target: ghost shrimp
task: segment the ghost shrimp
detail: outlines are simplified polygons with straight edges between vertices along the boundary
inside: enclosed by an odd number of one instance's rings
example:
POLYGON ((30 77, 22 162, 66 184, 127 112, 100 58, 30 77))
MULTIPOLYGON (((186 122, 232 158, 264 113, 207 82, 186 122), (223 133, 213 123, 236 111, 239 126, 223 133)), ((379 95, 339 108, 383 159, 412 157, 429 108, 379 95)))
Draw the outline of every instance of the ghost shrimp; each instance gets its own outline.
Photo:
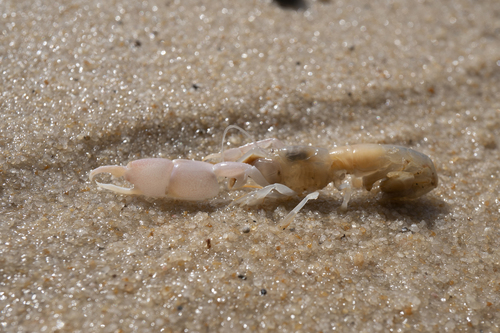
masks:
POLYGON ((284 229, 288 226, 307 201, 318 197, 318 191, 333 182, 338 189, 343 191, 343 201, 340 210, 346 210, 352 193, 352 188, 363 188, 370 191, 376 182, 380 182, 378 187, 385 195, 394 198, 417 198, 434 189, 439 182, 434 164, 428 156, 409 148, 398 146, 379 144, 356 144, 330 149, 307 146, 287 146, 275 138, 256 141, 238 148, 224 150, 224 142, 227 130, 234 128, 251 137, 247 132, 236 126, 229 126, 224 133, 222 153, 209 155, 205 160, 215 160, 232 161, 252 165, 259 171, 269 184, 234 201, 233 204, 246 205, 254 205, 260 203, 265 197, 296 196, 305 196, 301 202, 286 216, 279 226, 284 229), (351 183, 344 183, 345 175, 351 175, 351 183))
POLYGON ((173 160, 158 158, 150 158, 132 161, 126 166, 110 165, 98 167, 90 172, 90 181, 99 173, 109 173, 115 178, 121 177, 133 184, 133 188, 122 187, 115 185, 96 182, 99 187, 121 194, 129 195, 133 194, 154 197, 163 197, 191 201, 198 201, 213 198, 219 193, 218 177, 230 178, 234 184, 234 188, 241 188, 246 184, 249 177, 261 186, 265 186, 269 184, 258 170, 254 166, 244 163, 228 161, 215 164, 199 161, 179 159, 173 160))

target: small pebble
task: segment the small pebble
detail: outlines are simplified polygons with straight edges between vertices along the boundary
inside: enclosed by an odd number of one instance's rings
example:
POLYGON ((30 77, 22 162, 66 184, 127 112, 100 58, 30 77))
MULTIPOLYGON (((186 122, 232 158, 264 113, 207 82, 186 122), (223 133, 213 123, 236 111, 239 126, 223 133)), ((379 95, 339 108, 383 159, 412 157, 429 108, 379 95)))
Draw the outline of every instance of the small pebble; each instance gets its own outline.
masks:
POLYGON ((249 233, 251 229, 249 225, 245 225, 241 230, 242 233, 249 233))

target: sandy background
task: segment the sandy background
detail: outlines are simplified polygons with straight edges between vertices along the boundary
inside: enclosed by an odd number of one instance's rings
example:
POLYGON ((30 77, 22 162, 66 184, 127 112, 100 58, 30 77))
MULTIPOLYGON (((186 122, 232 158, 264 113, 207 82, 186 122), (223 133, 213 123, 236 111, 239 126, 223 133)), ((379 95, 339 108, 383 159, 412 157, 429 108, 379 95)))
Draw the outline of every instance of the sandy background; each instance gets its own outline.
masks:
MULTIPOLYGON (((279 331, 283 332, 338 331, 500 332, 500 285, 499 218, 500 208, 500 1, 306 1, 303 9, 284 8, 270 1, 198 1, 192 0, 132 1, 6 1, 0 1, 0 332, 198 332, 279 331), (226 207, 239 193, 222 191, 220 196, 207 202, 189 203, 120 196, 97 188, 88 178, 89 170, 104 164, 123 164, 143 157, 199 158, 218 151, 222 133, 228 124, 238 124, 260 139, 276 137, 290 144, 310 144, 323 147, 368 142, 404 145, 425 153, 435 161, 440 181, 438 188, 421 199, 399 203, 383 202, 378 192, 355 191, 347 213, 340 213, 341 195, 332 186, 325 189, 317 201, 309 203, 297 217, 292 228, 283 232, 274 226, 299 200, 271 202, 252 208, 226 207)), ((229 139, 235 146, 246 139, 234 132, 229 139)))

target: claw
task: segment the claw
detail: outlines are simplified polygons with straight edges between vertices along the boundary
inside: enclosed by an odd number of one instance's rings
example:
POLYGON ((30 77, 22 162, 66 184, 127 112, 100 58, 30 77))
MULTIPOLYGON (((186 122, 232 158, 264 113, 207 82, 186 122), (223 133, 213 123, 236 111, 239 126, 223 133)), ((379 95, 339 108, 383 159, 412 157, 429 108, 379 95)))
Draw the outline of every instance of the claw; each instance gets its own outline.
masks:
MULTIPOLYGON (((124 176, 127 170, 127 167, 112 165, 102 166, 95 169, 91 171, 89 178, 91 182, 95 175, 102 173, 110 173, 114 178, 118 178, 124 176)), ((138 190, 131 188, 122 187, 111 184, 107 184, 96 182, 97 185, 101 188, 110 190, 116 193, 123 194, 140 194, 142 193, 138 190)))
POLYGON ((134 188, 130 188, 122 187, 111 184, 107 184, 96 182, 97 185, 101 188, 110 190, 116 193, 128 195, 137 194, 142 194, 142 192, 141 191, 134 188))
POLYGON ((92 181, 94 176, 101 173, 109 173, 115 178, 123 177, 126 171, 126 167, 113 165, 109 165, 107 166, 102 166, 95 169, 90 172, 90 181, 92 181))
POLYGON ((173 161, 166 159, 144 159, 131 162, 126 166, 115 166, 111 165, 98 167, 97 169, 91 171, 90 176, 91 181, 95 175, 102 173, 110 173, 114 178, 123 177, 135 186, 133 188, 122 187, 110 184, 97 183, 99 187, 110 190, 116 193, 123 194, 141 194, 152 197, 164 197, 169 186, 170 178, 173 168, 173 161))

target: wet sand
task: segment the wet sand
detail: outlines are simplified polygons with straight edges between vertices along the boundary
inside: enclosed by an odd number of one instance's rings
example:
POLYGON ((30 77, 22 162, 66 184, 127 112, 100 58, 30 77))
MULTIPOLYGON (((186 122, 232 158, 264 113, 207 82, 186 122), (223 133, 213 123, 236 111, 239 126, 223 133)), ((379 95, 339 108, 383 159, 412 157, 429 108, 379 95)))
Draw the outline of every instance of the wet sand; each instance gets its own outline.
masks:
MULTIPOLYGON (((0 330, 7 332, 216 332, 258 331, 305 332, 317 331, 379 332, 500 332, 499 218, 500 208, 500 3, 496 1, 390 1, 384 6, 362 1, 306 1, 304 9, 285 8, 271 1, 142 1, 102 2, 92 1, 53 2, 5 1, 0 4, 0 330), (100 189, 88 180, 89 171, 101 165, 120 164, 147 157, 200 159, 219 150, 223 130, 232 123, 241 126, 258 139, 275 137, 290 145, 312 145, 326 148, 357 143, 383 143, 410 147, 432 157, 439 174, 439 187, 418 200, 398 202, 385 201, 378 190, 354 192, 347 213, 339 210, 343 195, 330 185, 302 209, 290 228, 282 232, 275 226, 299 202, 298 198, 282 201, 269 200, 253 208, 227 207, 230 202, 244 193, 222 191, 218 197, 204 202, 185 202, 118 195, 100 189)), ((232 131, 228 139, 234 147, 247 142, 246 138, 232 131)))

